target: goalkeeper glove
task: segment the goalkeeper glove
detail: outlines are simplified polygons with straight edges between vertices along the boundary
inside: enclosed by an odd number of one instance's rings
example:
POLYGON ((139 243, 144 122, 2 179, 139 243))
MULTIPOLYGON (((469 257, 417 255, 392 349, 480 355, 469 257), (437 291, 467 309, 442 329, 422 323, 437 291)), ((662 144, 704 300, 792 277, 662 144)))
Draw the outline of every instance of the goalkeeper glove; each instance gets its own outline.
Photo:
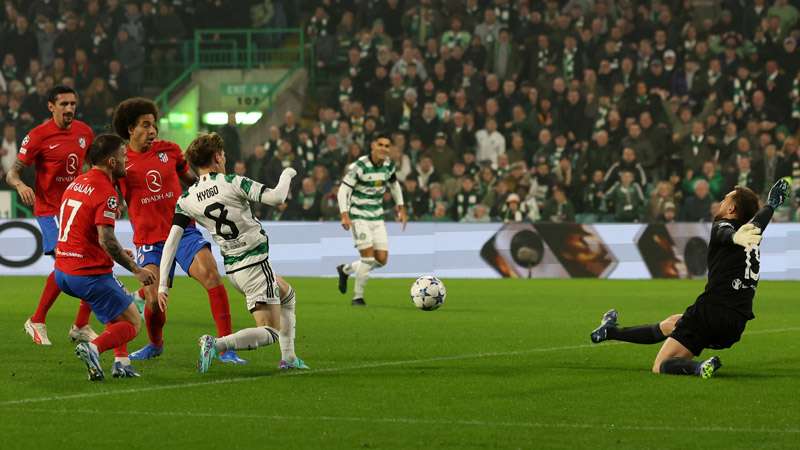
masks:
POLYGON ((747 248, 758 245, 762 238, 760 229, 750 222, 741 227, 733 234, 733 242, 738 245, 747 248))
POLYGON ((784 202, 790 191, 790 187, 788 182, 783 178, 781 178, 773 185, 769 192, 767 202, 774 210, 781 206, 784 202))

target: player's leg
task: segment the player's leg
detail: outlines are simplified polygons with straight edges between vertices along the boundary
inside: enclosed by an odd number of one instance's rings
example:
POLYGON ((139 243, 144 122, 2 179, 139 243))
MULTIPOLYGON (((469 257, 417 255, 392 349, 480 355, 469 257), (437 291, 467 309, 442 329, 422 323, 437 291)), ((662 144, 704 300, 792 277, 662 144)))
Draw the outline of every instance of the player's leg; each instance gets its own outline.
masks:
MULTIPOLYGON (((58 287, 52 271, 46 280, 36 311, 26 322, 24 327, 35 343, 42 345, 51 345, 47 332, 45 323, 47 314, 59 295, 61 291, 58 287)), ((68 334, 73 341, 85 341, 94 339, 97 335, 89 325, 89 319, 91 312, 91 308, 85 301, 81 301, 75 321, 68 334)), ((36 217, 42 235, 44 255, 54 255, 58 237, 59 227, 55 216, 36 217)))
POLYGON ((280 324, 279 341, 281 352, 281 360, 279 364, 279 368, 284 369, 307 369, 309 368, 301 358, 297 357, 294 346, 295 342, 296 328, 296 293, 292 286, 281 277, 277 276, 277 282, 279 287, 281 308, 280 312, 281 316, 280 324))
POLYGON ((675 325, 670 337, 665 341, 656 357, 651 370, 657 374, 690 375, 699 376, 705 379, 711 377, 722 365, 720 359, 715 356, 703 361, 695 361, 693 358, 701 353, 704 348, 708 347, 708 340, 698 327, 699 321, 691 306, 679 321, 675 325))
POLYGON ((617 314, 616 310, 610 310, 603 316, 600 326, 592 332, 590 336, 593 343, 598 343, 607 340, 615 340, 639 344, 652 344, 664 341, 673 331, 676 323, 682 315, 681 314, 671 315, 659 323, 642 325, 630 327, 618 327, 617 314))
POLYGON ((359 258, 350 263, 337 266, 337 271, 339 276, 338 285, 339 291, 344 294, 347 287, 347 280, 349 276, 354 276, 356 287, 359 291, 354 293, 352 304, 354 306, 366 306, 363 297, 363 287, 366 282, 366 278, 374 261, 373 236, 369 221, 355 220, 351 222, 351 231, 354 241, 354 245, 359 252, 359 258))
POLYGON ((215 356, 240 350, 251 350, 278 342, 281 323, 281 305, 278 286, 275 276, 266 260, 261 263, 247 267, 229 274, 229 279, 236 289, 245 295, 248 309, 253 316, 257 327, 243 329, 231 334, 215 338, 209 335, 205 335, 200 338, 200 353, 198 369, 201 373, 207 372, 215 356))
MULTIPOLYGON (((122 287, 121 283, 110 274, 94 276, 71 276, 56 271, 56 279, 59 286, 68 295, 85 298, 91 305, 99 321, 107 325, 106 330, 90 342, 80 342, 76 348, 76 355, 85 363, 89 373, 89 380, 101 380, 105 377, 100 363, 100 354, 109 349, 119 347, 124 345, 135 337, 140 327, 140 318, 138 312, 132 303, 132 299, 122 287)), ((131 376, 138 376, 128 363, 126 372, 131 376)), ((117 364, 115 361, 115 372, 117 364)))
MULTIPOLYGON (((166 313, 159 308, 157 302, 157 288, 160 277, 159 267, 163 245, 158 243, 153 245, 144 245, 137 248, 137 263, 142 267, 149 268, 156 276, 156 282, 140 290, 145 300, 144 313, 145 325, 148 336, 148 344, 128 355, 131 360, 142 360, 151 359, 160 356, 163 352, 163 331, 166 321, 166 313)), ((174 272, 174 264, 170 272, 170 278, 174 272)))
POLYGON ((210 250, 210 245, 196 228, 190 227, 186 231, 180 242, 176 257, 177 262, 189 275, 200 283, 207 292, 213 318, 216 325, 218 337, 230 334, 232 330, 228 295, 217 267, 217 263, 210 250))

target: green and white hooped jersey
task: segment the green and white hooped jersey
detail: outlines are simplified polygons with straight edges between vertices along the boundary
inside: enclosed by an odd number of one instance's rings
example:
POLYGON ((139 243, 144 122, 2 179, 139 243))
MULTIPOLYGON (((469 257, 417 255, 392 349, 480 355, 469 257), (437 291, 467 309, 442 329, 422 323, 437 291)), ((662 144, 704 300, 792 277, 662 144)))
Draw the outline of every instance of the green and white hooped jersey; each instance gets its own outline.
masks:
POLYGON ((259 221, 253 216, 250 201, 260 201, 262 193, 268 189, 262 184, 248 178, 232 174, 226 175, 215 173, 201 175, 197 182, 186 189, 178 201, 176 207, 176 214, 182 214, 194 220, 208 230, 219 247, 223 256, 226 273, 231 273, 251 265, 257 264, 267 259, 269 250, 268 239, 259 221))
POLYGON ((368 154, 360 158, 350 165, 343 179, 342 183, 352 188, 349 211, 349 217, 354 220, 370 220, 374 221, 383 220, 383 197, 388 184, 396 181, 396 169, 394 164, 390 159, 386 159, 381 165, 375 167, 368 154))

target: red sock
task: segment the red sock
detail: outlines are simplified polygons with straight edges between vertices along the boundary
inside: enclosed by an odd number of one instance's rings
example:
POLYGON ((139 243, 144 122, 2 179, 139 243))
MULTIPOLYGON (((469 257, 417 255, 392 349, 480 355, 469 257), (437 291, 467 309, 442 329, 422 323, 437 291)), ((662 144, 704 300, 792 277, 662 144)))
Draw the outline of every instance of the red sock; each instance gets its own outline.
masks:
POLYGON ((81 328, 88 325, 90 316, 92 311, 90 306, 85 300, 81 300, 74 324, 76 327, 81 328))
POLYGON ((132 340, 136 335, 136 330, 133 324, 123 320, 108 324, 104 332, 99 336, 92 343, 97 346, 99 354, 109 349, 121 346, 132 340))
POLYGON ((212 315, 216 324, 218 337, 229 335, 232 331, 231 318, 227 292, 223 284, 220 285, 207 291, 211 307, 212 315))
POLYGON ((151 309, 149 306, 145 306, 145 316, 146 326, 150 342, 157 347, 163 347, 163 328, 166 321, 166 313, 160 310, 160 308, 151 309))
POLYGON ((54 272, 51 272, 46 281, 44 289, 42 292, 38 306, 33 316, 31 316, 30 320, 35 323, 45 323, 47 313, 56 300, 61 291, 57 285, 54 276, 54 272))
POLYGON ((119 357, 124 358, 129 356, 129 354, 127 348, 127 343, 125 343, 119 346, 115 347, 114 348, 114 353, 115 357, 119 357))

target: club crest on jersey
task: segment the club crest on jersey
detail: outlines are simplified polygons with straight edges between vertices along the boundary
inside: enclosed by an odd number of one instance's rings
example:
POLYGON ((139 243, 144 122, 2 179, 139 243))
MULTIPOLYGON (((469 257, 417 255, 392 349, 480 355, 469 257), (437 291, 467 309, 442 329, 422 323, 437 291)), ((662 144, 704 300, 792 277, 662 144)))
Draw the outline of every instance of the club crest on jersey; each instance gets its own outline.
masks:
POLYGON ((159 152, 158 155, 159 160, 163 163, 167 163, 168 162, 168 158, 167 154, 163 152, 159 152))
POLYGON ((85 137, 81 136, 78 140, 78 143, 81 148, 84 149, 86 148, 86 141, 85 137))
POLYGON ((112 196, 107 199, 107 207, 112 210, 114 210, 117 208, 118 204, 117 198, 112 196))
POLYGON ((375 187, 381 187, 383 185, 383 181, 381 180, 375 180, 373 183, 375 187))
POLYGON ((737 278, 732 281, 732 288, 735 290, 739 290, 742 288, 743 282, 739 279, 737 278))
POLYGON ((22 141, 20 145, 24 147, 26 145, 30 142, 30 138, 29 135, 26 135, 22 141))

